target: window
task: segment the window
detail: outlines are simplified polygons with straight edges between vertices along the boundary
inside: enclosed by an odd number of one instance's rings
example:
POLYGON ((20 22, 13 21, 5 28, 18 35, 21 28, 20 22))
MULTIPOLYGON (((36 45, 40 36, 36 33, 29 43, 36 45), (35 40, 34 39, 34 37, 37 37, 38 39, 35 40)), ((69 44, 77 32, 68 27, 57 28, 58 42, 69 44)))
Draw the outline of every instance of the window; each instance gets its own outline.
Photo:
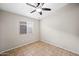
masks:
POLYGON ((27 23, 23 21, 21 21, 20 24, 20 34, 26 34, 27 32, 27 23))
POLYGON ((28 33, 32 33, 33 27, 33 22, 27 22, 27 31, 28 33))

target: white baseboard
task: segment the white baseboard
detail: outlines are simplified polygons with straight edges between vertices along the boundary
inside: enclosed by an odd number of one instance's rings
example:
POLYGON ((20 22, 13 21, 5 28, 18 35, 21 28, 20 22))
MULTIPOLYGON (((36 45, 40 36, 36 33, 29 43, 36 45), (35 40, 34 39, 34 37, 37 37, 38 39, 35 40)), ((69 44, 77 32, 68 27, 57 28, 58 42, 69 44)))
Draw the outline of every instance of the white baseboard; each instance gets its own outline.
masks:
POLYGON ((55 46, 66 50, 79 55, 79 52, 68 49, 61 46, 53 42, 50 42, 46 40, 40 40, 43 42, 50 44, 55 46))
POLYGON ((15 47, 2 51, 0 53, 1 54, 7 51, 11 51, 10 50, 18 48, 28 44, 33 43, 39 40, 34 40, 36 41, 31 41, 24 44, 19 45, 15 47))

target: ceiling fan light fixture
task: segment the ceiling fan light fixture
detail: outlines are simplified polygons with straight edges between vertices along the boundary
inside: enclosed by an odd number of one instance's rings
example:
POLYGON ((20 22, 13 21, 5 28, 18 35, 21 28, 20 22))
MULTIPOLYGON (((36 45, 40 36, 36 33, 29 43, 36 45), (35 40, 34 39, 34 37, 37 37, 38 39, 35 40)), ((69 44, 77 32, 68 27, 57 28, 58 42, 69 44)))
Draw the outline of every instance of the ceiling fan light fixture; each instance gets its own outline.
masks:
POLYGON ((30 12, 31 13, 38 12, 41 16, 43 12, 41 11, 51 11, 51 9, 49 8, 43 8, 43 5, 46 3, 36 3, 36 5, 31 5, 33 4, 25 3, 28 5, 35 8, 35 9, 30 12))
POLYGON ((36 9, 37 12, 41 12, 43 10, 39 8, 36 9))

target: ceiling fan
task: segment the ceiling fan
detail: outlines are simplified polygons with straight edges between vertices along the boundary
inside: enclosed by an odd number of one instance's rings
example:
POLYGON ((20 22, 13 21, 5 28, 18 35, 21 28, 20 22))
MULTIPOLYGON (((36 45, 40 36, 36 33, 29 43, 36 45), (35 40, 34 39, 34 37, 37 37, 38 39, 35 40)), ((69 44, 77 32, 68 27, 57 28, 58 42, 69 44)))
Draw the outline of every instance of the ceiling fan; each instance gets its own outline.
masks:
POLYGON ((42 11, 51 11, 51 9, 49 8, 42 8, 45 3, 34 3, 37 5, 33 5, 29 3, 25 3, 28 5, 36 9, 34 9, 34 10, 29 13, 32 13, 37 12, 41 15, 42 15, 42 11))

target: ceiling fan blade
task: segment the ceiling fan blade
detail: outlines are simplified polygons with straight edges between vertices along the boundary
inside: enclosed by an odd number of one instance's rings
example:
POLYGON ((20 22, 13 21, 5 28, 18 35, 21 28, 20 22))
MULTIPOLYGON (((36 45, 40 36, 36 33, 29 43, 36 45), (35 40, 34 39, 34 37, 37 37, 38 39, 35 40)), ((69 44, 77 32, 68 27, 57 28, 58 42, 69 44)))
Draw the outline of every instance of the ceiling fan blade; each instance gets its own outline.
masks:
POLYGON ((37 7, 36 5, 37 8, 40 4, 41 3, 37 3, 37 7))
POLYGON ((36 10, 31 11, 33 12, 29 12, 32 13, 36 11, 36 10))
POLYGON ((39 12, 40 15, 42 15, 42 12, 39 12))
POLYGON ((52 11, 51 10, 50 8, 42 8, 42 10, 48 11, 52 11))
POLYGON ((28 5, 32 7, 37 8, 35 6, 30 4, 31 3, 25 3, 28 5))

